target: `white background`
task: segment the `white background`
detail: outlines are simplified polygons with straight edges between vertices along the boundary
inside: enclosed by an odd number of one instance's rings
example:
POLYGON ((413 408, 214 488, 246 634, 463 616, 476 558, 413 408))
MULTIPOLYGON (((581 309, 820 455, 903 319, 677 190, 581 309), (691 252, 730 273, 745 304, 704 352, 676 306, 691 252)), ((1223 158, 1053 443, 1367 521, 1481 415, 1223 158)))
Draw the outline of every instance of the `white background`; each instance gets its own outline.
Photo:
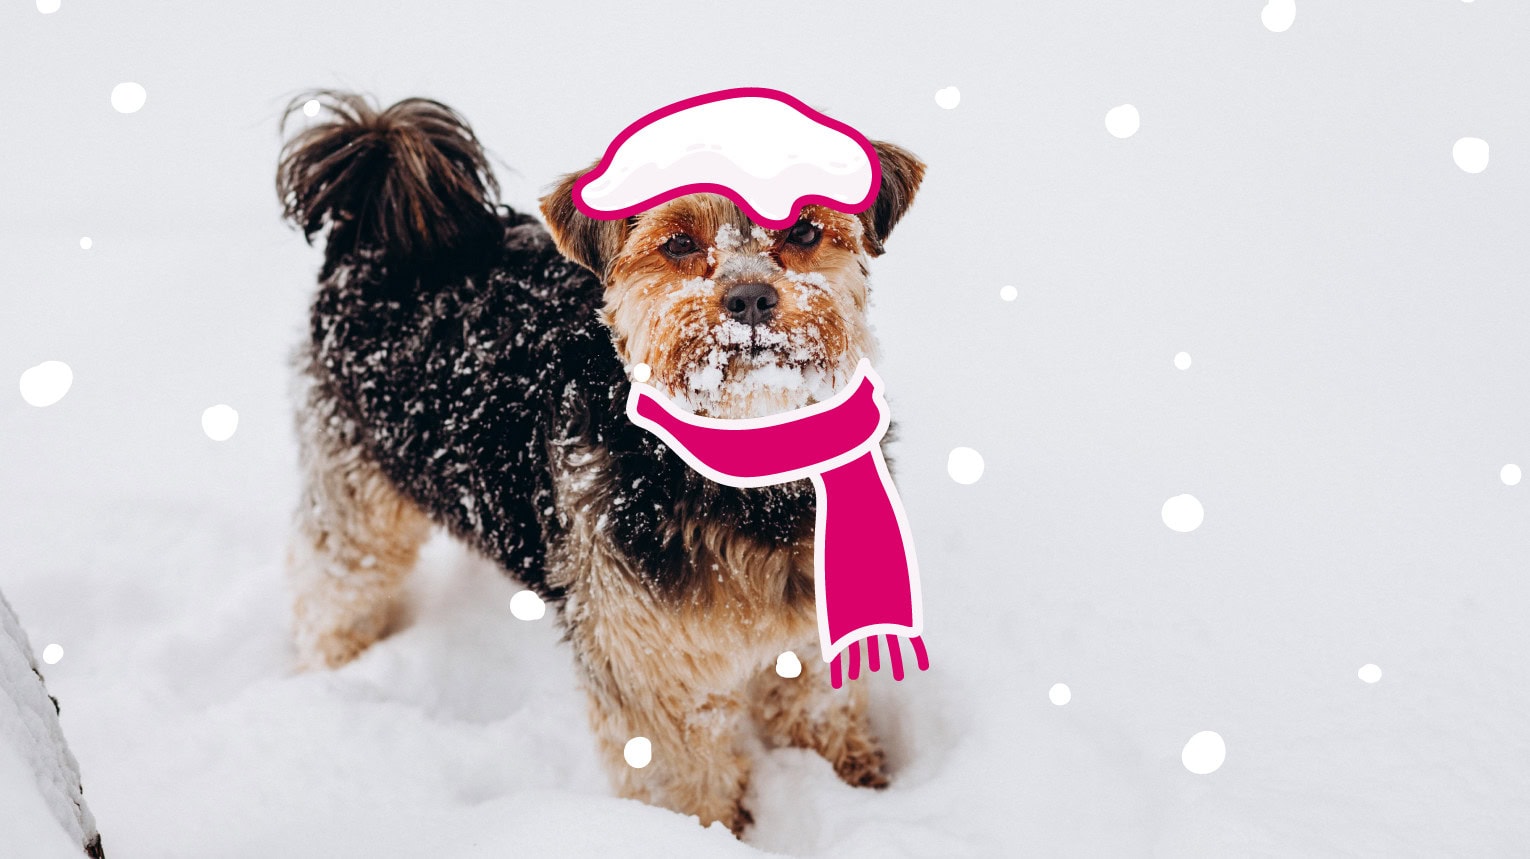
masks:
POLYGON ((314 84, 441 98, 466 114, 499 160, 510 203, 527 207, 557 174, 589 164, 629 121, 671 101, 727 86, 774 86, 930 162, 925 189, 874 268, 875 317, 900 441, 892 451, 921 559, 932 672, 876 691, 897 781, 883 794, 849 790, 804 751, 769 754, 755 777, 753 847, 802 855, 1511 855, 1530 840, 1530 684, 1525 665, 1530 488, 1499 482, 1503 463, 1530 465, 1525 217, 1530 166, 1530 6, 1509 0, 1302 0, 1289 32, 1266 31, 1259 0, 933 4, 65 2, 52 16, 10 0, 0 23, 0 381, 49 358, 72 365, 75 386, 60 404, 37 410, 0 388, 0 583, 38 647, 59 642, 66 654, 48 673, 111 857, 403 855, 747 855, 727 834, 611 795, 595 759, 567 656, 551 623, 510 617, 511 583, 445 543, 432 544, 418 583, 414 624, 340 673, 292 676, 279 559, 296 488, 284 358, 299 338, 319 256, 280 222, 272 182, 280 105, 314 84), (1202 729, 1226 738, 1227 762, 1210 776, 1188 773, 1179 752, 1202 729), (1184 492, 1203 501, 1206 524, 1186 535, 1163 526, 1161 503, 1184 492), (202 434, 200 412, 217 402, 240 411, 238 434, 220 444, 202 434), (1453 141, 1470 135, 1490 142, 1488 170, 1471 176, 1451 162, 1453 141), (971 487, 946 476, 948 450, 980 450, 987 472, 971 487), (1124 141, 1105 133, 1104 113, 1122 102, 1139 107, 1142 130, 1124 141), (108 101, 119 81, 144 84, 147 106, 123 116, 108 101), (961 105, 941 110, 933 92, 955 85, 961 105), (1055 682, 1073 689, 1066 707, 1047 700, 1055 682), (1355 676, 1365 662, 1384 671, 1374 686, 1355 676))

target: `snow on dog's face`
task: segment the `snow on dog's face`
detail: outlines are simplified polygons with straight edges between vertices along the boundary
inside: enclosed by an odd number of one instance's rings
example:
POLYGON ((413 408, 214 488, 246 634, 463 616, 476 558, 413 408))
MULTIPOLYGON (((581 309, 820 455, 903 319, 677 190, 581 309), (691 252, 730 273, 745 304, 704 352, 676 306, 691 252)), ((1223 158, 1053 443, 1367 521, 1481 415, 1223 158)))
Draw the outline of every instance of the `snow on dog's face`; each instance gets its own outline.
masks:
POLYGON ((733 203, 718 195, 702 194, 677 199, 639 216, 610 268, 604 314, 624 363, 645 363, 653 370, 650 382, 696 413, 720 417, 750 417, 794 409, 828 397, 846 382, 861 357, 872 357, 873 341, 866 324, 867 272, 859 220, 852 216, 810 206, 790 230, 767 230, 751 223, 733 203))
POLYGON ((752 222, 730 199, 709 193, 678 197, 627 219, 602 221, 580 214, 571 200, 574 173, 541 203, 557 245, 565 255, 600 275, 605 286, 604 318, 623 363, 648 365, 652 374, 649 382, 695 413, 722 418, 752 417, 783 412, 826 399, 847 382, 861 358, 875 359, 875 343, 866 319, 868 299, 868 257, 882 253, 882 242, 912 199, 924 166, 907 152, 887 144, 876 144, 883 170, 878 199, 865 213, 848 214, 820 205, 804 206, 796 223, 784 229, 767 229, 752 222))

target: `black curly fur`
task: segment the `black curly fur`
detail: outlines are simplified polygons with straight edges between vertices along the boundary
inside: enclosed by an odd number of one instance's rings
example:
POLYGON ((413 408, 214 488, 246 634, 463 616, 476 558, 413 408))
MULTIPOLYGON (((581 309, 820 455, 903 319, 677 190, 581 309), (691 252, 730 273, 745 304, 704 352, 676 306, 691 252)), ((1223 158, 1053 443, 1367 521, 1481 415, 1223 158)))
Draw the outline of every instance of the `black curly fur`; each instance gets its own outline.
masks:
POLYGON ((655 592, 671 598, 695 597, 691 541, 700 522, 723 521, 740 537, 782 546, 812 532, 815 494, 807 481, 762 489, 738 490, 707 481, 624 415, 630 384, 598 313, 603 289, 594 274, 560 256, 544 226, 531 217, 500 206, 492 233, 477 223, 493 181, 473 134, 456 114, 399 107, 437 104, 413 99, 381 112, 363 113, 355 96, 333 95, 325 102, 351 114, 296 136, 285 148, 278 178, 290 219, 310 236, 318 224, 331 223, 324 274, 313 308, 304 364, 360 444, 394 484, 437 521, 550 600, 564 595, 546 582, 546 560, 566 535, 566 515, 554 503, 552 459, 555 445, 571 444, 609 455, 610 465, 593 489, 591 511, 655 592), (467 224, 422 223, 400 215, 434 208, 463 216, 467 224), (403 177, 413 158, 437 171, 403 177), (415 151, 422 141, 443 147, 438 157, 415 151), (355 215, 358 199, 373 207, 355 215))
POLYGON ((452 108, 430 99, 408 98, 381 111, 362 95, 317 89, 292 98, 283 116, 282 132, 310 100, 319 104, 325 116, 289 138, 281 154, 276 182, 285 217, 301 228, 309 242, 328 225, 327 262, 332 267, 340 254, 383 245, 394 250, 397 259, 433 261, 500 232, 494 204, 499 190, 485 153, 469 125, 452 108))

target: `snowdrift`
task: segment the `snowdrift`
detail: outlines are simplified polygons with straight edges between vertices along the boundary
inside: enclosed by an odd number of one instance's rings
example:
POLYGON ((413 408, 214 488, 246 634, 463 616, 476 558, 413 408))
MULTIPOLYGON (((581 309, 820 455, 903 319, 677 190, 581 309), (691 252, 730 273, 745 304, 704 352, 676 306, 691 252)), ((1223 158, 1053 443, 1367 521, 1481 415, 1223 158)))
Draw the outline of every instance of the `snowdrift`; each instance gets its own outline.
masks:
POLYGON ((5 597, 0 593, 0 810, 4 811, 4 825, 0 827, 0 855, 34 857, 77 856, 82 852, 98 859, 103 855, 95 821, 84 799, 78 765, 65 740, 58 717, 58 703, 48 693, 24 631, 5 597))

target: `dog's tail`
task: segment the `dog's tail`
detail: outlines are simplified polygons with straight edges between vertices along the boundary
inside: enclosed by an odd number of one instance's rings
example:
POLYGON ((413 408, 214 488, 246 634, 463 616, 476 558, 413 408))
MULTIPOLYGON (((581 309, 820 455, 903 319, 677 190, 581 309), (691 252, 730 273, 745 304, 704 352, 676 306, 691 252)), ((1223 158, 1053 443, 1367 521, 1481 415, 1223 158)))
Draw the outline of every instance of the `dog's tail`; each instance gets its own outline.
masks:
POLYGON ((309 242, 328 225, 326 265, 333 265, 340 256, 362 249, 376 249, 392 260, 421 262, 460 252, 502 233, 503 228, 495 207, 499 189, 482 147, 468 123, 454 110, 434 100, 409 98, 381 110, 360 94, 322 90, 297 95, 289 104, 282 119, 282 134, 299 113, 315 118, 283 144, 275 182, 287 219, 301 229, 309 242))

